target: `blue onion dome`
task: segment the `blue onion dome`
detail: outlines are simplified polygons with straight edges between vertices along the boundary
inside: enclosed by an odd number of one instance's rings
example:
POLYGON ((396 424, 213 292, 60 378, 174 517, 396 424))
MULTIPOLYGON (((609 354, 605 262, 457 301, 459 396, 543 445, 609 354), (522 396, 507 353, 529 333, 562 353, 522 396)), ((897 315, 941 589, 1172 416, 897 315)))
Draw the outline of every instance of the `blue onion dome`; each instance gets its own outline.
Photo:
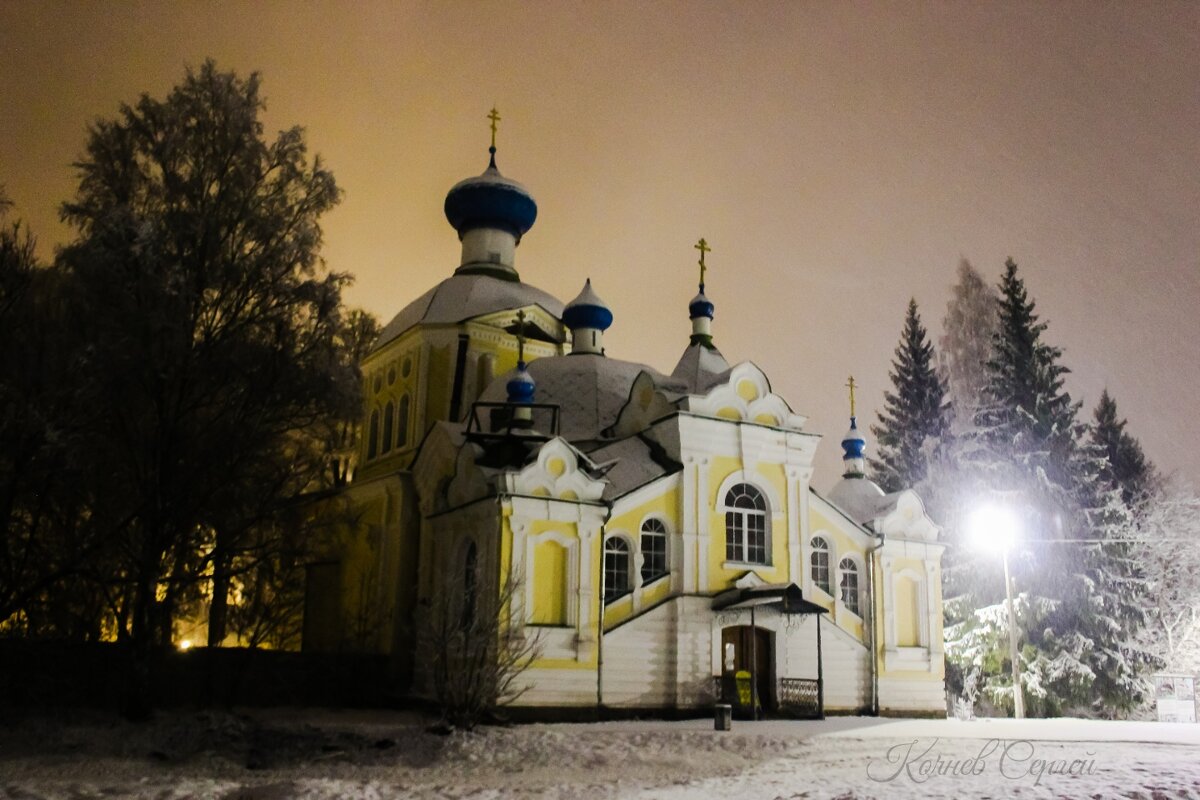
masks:
POLYGON ((522 360, 518 362, 517 370, 506 384, 509 403, 527 405, 533 402, 536 387, 536 383, 528 371, 526 363, 522 360))
POLYGON ((613 314, 605 302, 593 291, 589 278, 580 294, 565 307, 562 317, 564 324, 571 330, 586 328, 604 331, 612 324, 613 314))
POLYGON ((481 175, 463 180, 452 187, 445 199, 444 210, 449 223, 459 232, 460 240, 466 231, 478 228, 494 228, 510 232, 519 242, 522 235, 532 227, 537 217, 537 205, 527 189, 519 183, 500 174, 495 164, 495 148, 491 148, 492 157, 488 168, 481 175))
POLYGON ((863 459, 866 442, 864 438, 857 428, 856 417, 852 416, 850 428, 846 433, 841 441, 841 445, 844 451, 844 459, 863 459))
POLYGON ((707 298, 702 287, 700 291, 692 300, 689 305, 689 318, 694 319, 702 317, 706 317, 711 320, 714 315, 715 305, 707 298))

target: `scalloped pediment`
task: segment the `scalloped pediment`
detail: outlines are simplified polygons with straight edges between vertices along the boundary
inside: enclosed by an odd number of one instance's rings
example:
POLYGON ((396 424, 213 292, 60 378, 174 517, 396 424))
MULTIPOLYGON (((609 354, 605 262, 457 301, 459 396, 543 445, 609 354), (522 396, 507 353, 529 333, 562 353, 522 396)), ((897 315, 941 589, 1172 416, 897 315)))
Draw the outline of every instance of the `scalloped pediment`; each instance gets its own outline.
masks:
POLYGON ((606 482, 602 479, 593 478, 584 467, 593 467, 585 456, 559 436, 547 442, 539 449, 535 460, 520 470, 506 475, 508 490, 516 494, 552 498, 571 501, 600 501, 606 482))
POLYGON ((794 413, 782 397, 773 393, 766 375, 754 363, 746 361, 733 367, 724 380, 711 388, 705 395, 687 397, 686 406, 689 411, 707 416, 738 421, 750 422, 794 430, 801 430, 807 418, 794 413))
POLYGON ((928 516, 923 502, 915 490, 907 489, 894 494, 895 502, 888 511, 880 516, 876 524, 876 529, 886 535, 904 539, 936 542, 940 532, 939 526, 928 516))

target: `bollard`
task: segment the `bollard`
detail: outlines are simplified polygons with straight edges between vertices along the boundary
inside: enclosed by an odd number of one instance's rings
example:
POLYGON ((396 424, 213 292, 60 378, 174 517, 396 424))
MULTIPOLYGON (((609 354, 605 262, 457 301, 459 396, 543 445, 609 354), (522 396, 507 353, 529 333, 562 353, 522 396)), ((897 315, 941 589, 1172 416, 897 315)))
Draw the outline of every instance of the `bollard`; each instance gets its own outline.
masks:
POLYGON ((714 730, 723 731, 731 730, 732 712, 732 706, 729 704, 716 704, 714 711, 714 730))

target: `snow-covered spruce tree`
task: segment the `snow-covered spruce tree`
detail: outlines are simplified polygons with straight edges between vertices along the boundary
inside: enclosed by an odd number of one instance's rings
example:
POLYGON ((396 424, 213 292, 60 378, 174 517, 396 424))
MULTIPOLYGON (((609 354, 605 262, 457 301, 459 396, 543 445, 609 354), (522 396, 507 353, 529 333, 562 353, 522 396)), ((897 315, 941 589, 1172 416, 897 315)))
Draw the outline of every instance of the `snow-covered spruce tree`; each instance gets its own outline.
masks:
POLYGON ((945 399, 945 387, 935 370, 933 347, 922 324, 915 299, 910 299, 901 336, 889 375, 893 389, 885 393, 885 409, 879 416, 879 424, 870 427, 877 440, 879 456, 869 461, 872 478, 887 492, 920 486, 930 477, 930 463, 934 457, 934 450, 941 447, 949 426, 949 409, 945 399))
MULTIPOLYGON (((1000 285, 999 324, 988 365, 989 378, 975 422, 967 459, 982 502, 995 498, 1014 506, 1021 518, 1022 541, 1009 556, 1022 610, 1018 616, 1025 704, 1031 714, 1052 715, 1067 711, 1101 713, 1104 708, 1128 709, 1139 701, 1138 669, 1145 663, 1144 653, 1131 649, 1130 641, 1140 622, 1140 579, 1127 551, 1102 541, 1128 536, 1132 520, 1117 494, 1107 491, 1101 479, 1103 453, 1087 441, 1087 429, 1078 419, 1079 406, 1062 387, 1067 368, 1059 363, 1061 351, 1041 339, 1047 324, 1039 321, 1014 262, 1010 258, 1000 285)), ((1000 565, 968 556, 957 566, 948 595, 947 655, 963 689, 975 686, 992 702, 1011 707, 1012 693, 1007 653, 990 650, 1007 626, 1000 565)))
POLYGON ((953 413, 952 426, 956 435, 973 429, 975 415, 990 377, 987 366, 992 354, 992 340, 998 325, 998 297, 994 288, 989 285, 967 259, 962 258, 957 269, 957 277, 943 322, 943 334, 938 343, 939 366, 953 413))
POLYGON ((1103 451, 1104 459, 1100 477, 1106 486, 1119 490, 1123 501, 1129 508, 1134 509, 1148 498, 1158 480, 1154 466, 1146 457, 1138 440, 1125 432, 1127 421, 1118 417, 1117 405, 1105 388, 1093 415, 1094 421, 1091 431, 1091 441, 1103 451))

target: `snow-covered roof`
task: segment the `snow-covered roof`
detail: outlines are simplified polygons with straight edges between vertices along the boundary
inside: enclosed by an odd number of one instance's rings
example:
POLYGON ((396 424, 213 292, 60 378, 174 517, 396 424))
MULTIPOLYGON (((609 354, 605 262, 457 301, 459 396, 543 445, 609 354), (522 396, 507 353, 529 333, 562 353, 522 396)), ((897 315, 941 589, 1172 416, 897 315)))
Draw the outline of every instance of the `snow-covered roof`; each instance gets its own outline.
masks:
POLYGON ((863 477, 844 477, 827 493, 826 498, 843 511, 857 524, 864 525, 885 514, 895 506, 895 495, 886 495, 881 488, 872 481, 863 477))
MULTIPOLYGON (((537 384, 534 403, 559 405, 560 409, 560 434, 574 445, 601 439, 601 432, 613 424, 629 397, 631 387, 637 375, 646 371, 658 386, 678 387, 676 382, 645 365, 588 353, 576 353, 565 356, 539 358, 528 364, 528 370, 537 384)), ((479 398, 484 402, 504 402, 506 397, 506 383, 513 376, 511 372, 495 379, 479 398)))
POLYGON ((589 456, 595 463, 606 469, 605 477, 608 482, 603 495, 605 501, 620 497, 657 479, 682 469, 682 465, 671 461, 651 443, 639 436, 632 436, 592 451, 589 456))
POLYGON ((481 274, 456 274, 444 280, 401 310, 384 328, 372 349, 379 349, 417 324, 452 324, 490 313, 534 305, 541 307, 557 318, 562 318, 563 303, 542 290, 519 281, 508 281, 481 274))
POLYGON ((689 393, 702 394, 725 379, 731 367, 716 347, 710 348, 700 344, 691 344, 685 350, 673 371, 671 377, 684 382, 689 393))

